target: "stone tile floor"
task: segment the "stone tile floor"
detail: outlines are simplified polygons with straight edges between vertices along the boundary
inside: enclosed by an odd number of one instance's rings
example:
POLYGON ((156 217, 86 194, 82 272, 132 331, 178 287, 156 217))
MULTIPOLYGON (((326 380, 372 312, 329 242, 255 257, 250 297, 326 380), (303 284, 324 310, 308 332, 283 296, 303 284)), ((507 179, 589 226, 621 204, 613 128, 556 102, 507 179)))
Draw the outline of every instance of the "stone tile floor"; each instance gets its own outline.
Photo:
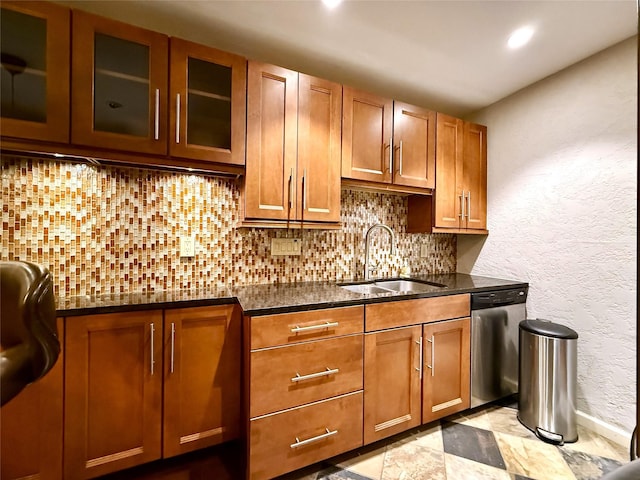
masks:
POLYGON ((278 480, 457 480, 496 479, 503 480, 583 480, 600 479, 602 475, 628 462, 628 447, 618 445, 584 428, 578 427, 579 438, 577 442, 560 447, 542 442, 518 421, 516 405, 505 406, 490 405, 426 425, 299 471, 282 476, 278 480))

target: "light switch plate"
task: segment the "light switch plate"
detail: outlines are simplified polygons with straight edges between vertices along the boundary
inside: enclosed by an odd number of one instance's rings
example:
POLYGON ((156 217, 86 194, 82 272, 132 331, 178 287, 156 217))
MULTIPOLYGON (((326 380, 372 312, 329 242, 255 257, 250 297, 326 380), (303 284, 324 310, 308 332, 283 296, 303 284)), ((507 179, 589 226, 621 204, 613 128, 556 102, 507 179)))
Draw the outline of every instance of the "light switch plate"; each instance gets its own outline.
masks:
POLYGON ((193 236, 189 236, 185 235, 180 237, 180 258, 187 257, 195 257, 195 239, 193 236))
POLYGON ((301 243, 300 239, 294 238, 295 239, 287 238, 271 238, 271 255, 274 256, 292 255, 297 256, 301 255, 301 243))
POLYGON ((428 249, 427 244, 423 243, 420 246, 420 257, 422 258, 426 258, 428 255, 428 249))

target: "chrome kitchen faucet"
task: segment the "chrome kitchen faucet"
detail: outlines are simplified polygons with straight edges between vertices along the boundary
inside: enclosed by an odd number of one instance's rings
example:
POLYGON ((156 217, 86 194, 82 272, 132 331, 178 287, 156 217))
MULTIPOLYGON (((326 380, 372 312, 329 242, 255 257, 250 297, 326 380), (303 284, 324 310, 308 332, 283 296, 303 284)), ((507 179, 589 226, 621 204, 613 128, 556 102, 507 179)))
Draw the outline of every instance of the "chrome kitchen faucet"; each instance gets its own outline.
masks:
POLYGON ((365 235, 365 280, 369 280, 370 276, 370 272, 373 268, 369 264, 370 234, 373 230, 377 228, 381 228, 385 230, 389 233, 391 241, 390 254, 393 255, 394 251, 394 234, 392 229, 386 225, 382 224, 375 224, 368 229, 365 235))

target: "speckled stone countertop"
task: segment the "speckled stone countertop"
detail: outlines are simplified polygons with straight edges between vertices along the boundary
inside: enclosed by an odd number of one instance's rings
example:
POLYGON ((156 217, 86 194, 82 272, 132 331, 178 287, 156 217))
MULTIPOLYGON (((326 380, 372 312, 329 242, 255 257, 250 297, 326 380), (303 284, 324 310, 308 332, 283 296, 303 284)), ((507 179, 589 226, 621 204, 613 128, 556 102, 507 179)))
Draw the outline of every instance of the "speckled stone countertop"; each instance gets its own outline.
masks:
POLYGON ((286 284, 270 284, 235 287, 213 287, 208 289, 88 296, 64 297, 58 299, 57 316, 70 316, 150 309, 191 307, 220 304, 239 303, 245 314, 258 315, 278 313, 399 300, 523 287, 528 285, 524 282, 456 273, 454 274, 422 275, 411 275, 411 279, 427 281, 444 285, 444 287, 431 286, 424 292, 412 294, 389 292, 374 294, 365 294, 355 293, 342 288, 334 282, 310 282, 286 284))

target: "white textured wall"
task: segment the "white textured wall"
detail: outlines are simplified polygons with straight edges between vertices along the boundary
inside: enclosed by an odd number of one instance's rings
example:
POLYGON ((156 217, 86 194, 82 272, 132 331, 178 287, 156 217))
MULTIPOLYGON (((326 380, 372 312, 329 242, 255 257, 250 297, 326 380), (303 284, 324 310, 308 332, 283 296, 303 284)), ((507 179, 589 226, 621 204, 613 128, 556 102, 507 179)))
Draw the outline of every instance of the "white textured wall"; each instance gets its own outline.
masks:
POLYGON ((458 271, 530 281, 529 318, 545 318, 570 326, 578 332, 578 410, 629 433, 635 425, 636 380, 637 144, 637 64, 636 41, 634 37, 519 92, 477 113, 473 120, 488 126, 488 238, 458 236, 458 271))

